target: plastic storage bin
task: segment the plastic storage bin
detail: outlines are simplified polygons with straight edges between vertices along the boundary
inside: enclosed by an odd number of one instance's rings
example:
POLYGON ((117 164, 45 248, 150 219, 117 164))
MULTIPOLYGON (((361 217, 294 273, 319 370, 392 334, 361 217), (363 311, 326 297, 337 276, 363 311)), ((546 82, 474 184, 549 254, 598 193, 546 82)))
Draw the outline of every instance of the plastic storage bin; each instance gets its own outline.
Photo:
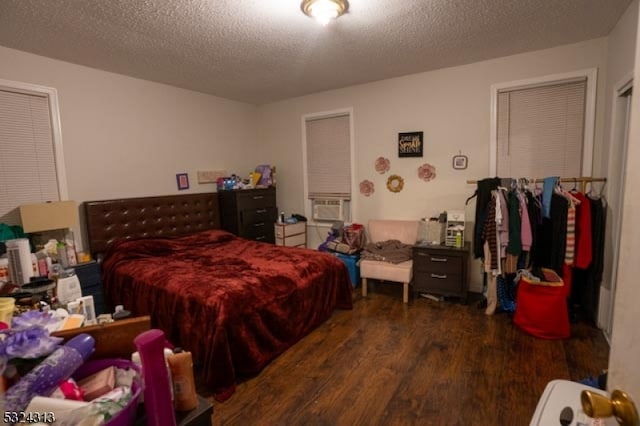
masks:
POLYGON ((360 258, 359 254, 349 255, 338 253, 334 253, 347 267, 351 281, 353 287, 356 287, 360 281, 360 269, 358 265, 359 258, 360 258))
MULTIPOLYGON (((137 372, 139 377, 141 373, 139 367, 129 360, 123 359, 114 359, 100 359, 88 362, 84 364, 75 371, 72 377, 77 380, 87 377, 102 370, 111 366, 122 369, 133 369, 137 372)), ((135 424, 138 403, 142 390, 140 379, 133 382, 132 387, 133 397, 125 407, 104 424, 108 426, 126 426, 135 424)))

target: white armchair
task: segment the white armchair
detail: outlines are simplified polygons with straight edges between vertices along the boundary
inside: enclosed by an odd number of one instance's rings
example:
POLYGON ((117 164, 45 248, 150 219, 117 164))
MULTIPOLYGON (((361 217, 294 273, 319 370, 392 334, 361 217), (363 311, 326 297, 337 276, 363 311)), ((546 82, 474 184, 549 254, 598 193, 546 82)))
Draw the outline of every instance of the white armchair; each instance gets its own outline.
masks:
MULTIPOLYGON (((397 264, 393 264, 388 262, 371 260, 362 260, 360 263, 360 272, 362 280, 362 296, 367 297, 367 278, 383 280, 403 283, 403 302, 408 304, 409 285, 413 277, 412 260, 407 261, 397 264)), ((416 244, 419 226, 419 221, 385 220, 370 220, 368 227, 371 242, 380 242, 394 239, 406 244, 416 244)))

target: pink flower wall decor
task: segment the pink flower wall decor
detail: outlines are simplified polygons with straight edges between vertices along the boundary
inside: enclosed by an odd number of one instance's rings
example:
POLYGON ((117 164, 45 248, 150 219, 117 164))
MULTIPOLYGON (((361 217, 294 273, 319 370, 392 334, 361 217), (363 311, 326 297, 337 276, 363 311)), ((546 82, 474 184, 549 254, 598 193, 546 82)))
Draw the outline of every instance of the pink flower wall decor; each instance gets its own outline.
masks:
POLYGON ((378 157, 375 162, 375 169, 378 173, 383 174, 390 170, 390 160, 386 158, 382 157, 378 157))
POLYGON ((436 178, 436 171, 434 166, 427 163, 426 163, 421 166, 420 166, 418 170, 418 177, 426 182, 428 182, 436 178))
POLYGON ((371 196, 374 192, 374 183, 368 180, 363 180, 359 185, 360 193, 365 196, 367 197, 371 196))

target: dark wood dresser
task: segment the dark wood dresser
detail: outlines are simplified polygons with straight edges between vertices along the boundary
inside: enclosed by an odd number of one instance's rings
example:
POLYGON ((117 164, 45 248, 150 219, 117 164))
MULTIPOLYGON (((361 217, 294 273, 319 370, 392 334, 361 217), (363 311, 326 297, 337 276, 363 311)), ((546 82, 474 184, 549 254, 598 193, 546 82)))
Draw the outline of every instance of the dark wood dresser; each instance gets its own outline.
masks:
POLYGON ((414 245, 413 250, 413 290, 415 294, 425 293, 443 296, 451 296, 459 298, 466 304, 469 283, 468 279, 469 243, 465 243, 463 248, 448 247, 443 245, 414 245))
POLYGON ((259 189, 219 191, 219 196, 222 228, 241 237, 258 241, 275 243, 274 224, 277 219, 276 191, 274 186, 269 188, 259 189))

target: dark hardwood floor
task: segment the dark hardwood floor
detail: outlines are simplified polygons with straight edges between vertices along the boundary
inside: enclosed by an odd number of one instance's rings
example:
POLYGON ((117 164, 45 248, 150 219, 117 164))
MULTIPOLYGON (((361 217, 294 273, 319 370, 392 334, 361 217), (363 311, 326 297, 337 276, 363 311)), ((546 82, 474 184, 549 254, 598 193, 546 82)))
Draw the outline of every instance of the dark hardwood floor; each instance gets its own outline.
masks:
POLYGON ((336 311, 330 319, 275 360, 258 375, 239 384, 235 394, 225 403, 214 402, 214 425, 376 425, 380 424, 459 425, 527 425, 547 382, 554 379, 579 380, 607 368, 609 348, 600 331, 584 323, 572 324, 572 338, 565 341, 543 340, 527 335, 513 325, 506 313, 488 317, 474 304, 467 305, 416 298, 407 305, 402 303, 401 285, 380 284, 364 299, 354 293, 355 304, 353 311, 336 311))

